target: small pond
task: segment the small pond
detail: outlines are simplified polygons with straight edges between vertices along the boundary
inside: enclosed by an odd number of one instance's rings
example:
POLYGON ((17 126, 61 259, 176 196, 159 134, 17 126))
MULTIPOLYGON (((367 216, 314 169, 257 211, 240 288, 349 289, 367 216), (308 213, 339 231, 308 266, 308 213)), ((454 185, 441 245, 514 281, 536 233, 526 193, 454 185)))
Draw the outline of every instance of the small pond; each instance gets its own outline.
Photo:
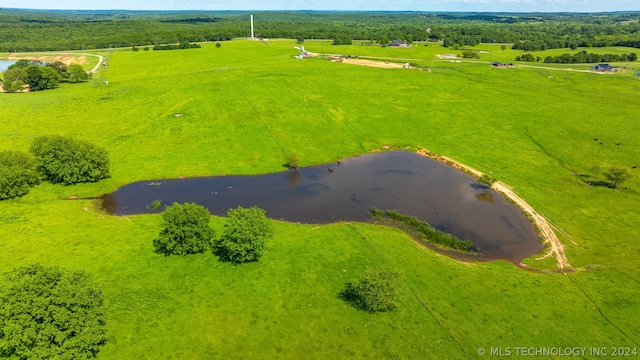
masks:
POLYGON ((231 176, 143 181, 130 184, 102 197, 102 206, 109 213, 120 215, 161 212, 152 209, 151 204, 160 199, 165 206, 177 202, 195 202, 208 208, 213 215, 225 216, 228 208, 257 206, 266 209, 269 217, 293 222, 310 223, 328 223, 340 221, 369 221, 368 213, 371 208, 392 209, 428 222, 435 228, 472 241, 479 250, 481 260, 502 259, 516 262, 541 251, 542 246, 534 228, 522 211, 495 191, 477 183, 474 178, 437 161, 412 152, 392 151, 348 158, 338 163, 308 167, 276 173, 251 176, 231 176))
POLYGON ((0 72, 4 72, 9 66, 13 65, 16 61, 4 60, 0 59, 0 72))

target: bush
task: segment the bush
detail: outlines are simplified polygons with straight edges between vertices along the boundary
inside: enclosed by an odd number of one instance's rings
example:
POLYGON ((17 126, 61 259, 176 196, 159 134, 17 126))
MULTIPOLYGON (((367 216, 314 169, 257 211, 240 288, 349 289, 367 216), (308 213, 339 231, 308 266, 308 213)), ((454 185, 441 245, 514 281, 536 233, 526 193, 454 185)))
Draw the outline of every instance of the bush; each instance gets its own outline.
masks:
POLYGON ((38 184, 39 180, 39 175, 36 168, 36 162, 30 154, 15 151, 4 151, 0 153, 0 200, 22 196, 28 193, 30 187, 38 184))
POLYGON ((462 57, 464 58, 475 59, 479 59, 480 57, 479 53, 474 51, 468 50, 464 50, 463 53, 462 57))
POLYGON ((273 237, 273 228, 269 219, 267 218, 265 210, 257 207, 245 208, 239 206, 237 209, 230 209, 227 213, 228 218, 224 226, 224 231, 221 237, 215 244, 215 251, 221 260, 236 263, 258 261, 261 257, 264 251, 266 241, 273 237))
POLYGON ((44 136, 36 138, 31 146, 30 151, 38 160, 40 170, 47 179, 52 182, 67 185, 86 182, 95 182, 110 177, 109 168, 109 161, 107 151, 87 142, 76 140, 70 137, 54 135, 52 136, 44 136))
POLYGON ((617 188, 617 186, 625 181, 631 177, 631 175, 628 170, 624 168, 614 167, 610 167, 607 172, 604 173, 605 177, 611 182, 611 188, 617 188))
POLYGON ((203 206, 193 203, 185 203, 183 204, 175 203, 169 206, 162 212, 163 222, 161 225, 163 228, 160 233, 158 238, 153 240, 154 249, 156 253, 167 255, 183 255, 203 253, 211 249, 214 231, 209 225, 210 217, 209 211, 203 206))
POLYGON ((339 297, 358 309, 373 313, 378 312, 390 311, 396 308, 396 302, 400 296, 400 290, 399 281, 402 276, 401 272, 385 267, 367 270, 361 278, 354 282, 345 284, 345 288, 339 293, 339 297))
POLYGON ((480 183, 490 186, 494 183, 495 183, 496 179, 490 175, 484 174, 476 180, 480 183))
POLYGON ((107 340, 106 336, 105 315, 102 293, 88 274, 82 271, 69 271, 54 267, 47 267, 36 264, 17 268, 10 272, 0 274, 0 340, 0 358, 21 359, 78 359, 95 357, 107 340))
POLYGON ((290 153, 287 157, 287 161, 285 165, 290 168, 297 169, 299 166, 299 160, 296 154, 292 153, 290 153))

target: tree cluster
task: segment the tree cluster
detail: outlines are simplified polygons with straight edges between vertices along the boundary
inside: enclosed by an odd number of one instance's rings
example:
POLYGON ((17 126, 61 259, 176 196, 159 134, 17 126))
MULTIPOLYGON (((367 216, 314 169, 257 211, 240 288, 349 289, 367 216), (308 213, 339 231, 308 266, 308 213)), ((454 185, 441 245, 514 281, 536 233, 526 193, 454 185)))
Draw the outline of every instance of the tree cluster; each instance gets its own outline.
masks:
POLYGON ((238 263, 258 261, 263 254, 266 242, 273 237, 273 226, 266 216, 266 211, 257 207, 229 209, 223 232, 219 239, 214 238, 215 234, 213 229, 209 226, 210 215, 207 209, 194 203, 174 203, 163 211, 162 229, 158 238, 153 240, 154 252, 166 255, 183 255, 204 253, 210 250, 217 255, 224 261, 238 263))
POLYGON ((109 167, 110 165, 107 151, 88 142, 77 140, 71 137, 56 135, 38 137, 34 140, 30 148, 30 152, 34 155, 38 162, 40 171, 46 179, 54 183, 59 183, 65 185, 87 182, 96 182, 110 177, 109 167))
POLYGON ((186 49, 201 48, 200 44, 195 43, 181 42, 180 44, 174 45, 176 44, 164 45, 155 45, 153 48, 154 51, 167 50, 177 50, 186 49))
POLYGON ((54 183, 58 183, 66 185, 85 182, 95 182, 109 177, 109 161, 107 151, 87 142, 76 140, 71 137, 55 135, 53 136, 42 136, 34 139, 30 149, 30 154, 17 151, 0 151, 0 200, 8 199, 22 196, 28 193, 29 189, 39 183, 42 178, 54 183))
POLYGON ((552 56, 545 57, 544 62, 547 63, 562 63, 566 64, 575 63, 591 63, 614 62, 632 62, 637 60, 637 53, 623 54, 600 54, 588 53, 585 51, 581 51, 572 55, 566 53, 559 56, 550 57, 552 56))
POLYGON ((36 264, 16 268, 12 271, 0 275, 0 340, 0 358, 17 359, 83 359, 96 357, 101 348, 107 342, 104 304, 102 293, 89 274, 83 271, 70 271, 55 267, 48 267, 36 264))
POLYGON ((4 91, 12 93, 22 91, 27 84, 30 91, 38 91, 56 88, 62 82, 75 82, 86 81, 90 78, 90 74, 85 71, 80 64, 72 64, 68 66, 61 62, 50 62, 44 64, 38 61, 20 60, 7 68, 4 74, 3 86, 4 91))

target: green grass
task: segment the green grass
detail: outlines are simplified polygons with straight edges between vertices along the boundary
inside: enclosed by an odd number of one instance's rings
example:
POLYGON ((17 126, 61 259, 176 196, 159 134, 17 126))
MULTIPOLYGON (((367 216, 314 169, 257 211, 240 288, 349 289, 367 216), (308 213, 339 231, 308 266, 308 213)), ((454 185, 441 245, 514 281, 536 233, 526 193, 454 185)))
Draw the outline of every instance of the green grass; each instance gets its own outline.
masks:
MULTIPOLYGON (((278 40, 265 44, 247 41, 223 42, 221 49, 206 43, 203 49, 154 52, 113 51, 108 74, 103 70, 87 84, 63 84, 60 89, 38 93, 0 94, 4 117, 0 117, 0 150, 27 150, 34 137, 47 134, 65 134, 96 143, 110 151, 113 178, 98 183, 72 186, 40 185, 24 198, 0 202, 0 272, 31 261, 90 271, 103 286, 109 310, 109 342, 99 356, 106 359, 175 358, 475 358, 477 347, 506 346, 639 346, 639 300, 640 220, 637 211, 640 172, 619 190, 586 187, 572 172, 588 173, 592 165, 629 167, 640 161, 640 126, 636 119, 640 82, 624 74, 602 75, 533 68, 493 69, 484 62, 459 63, 435 60, 433 71, 379 69, 311 59, 295 60, 294 40, 278 40), (526 271, 504 262, 465 264, 420 247, 401 231, 376 225, 343 223, 324 226, 277 223, 276 234, 260 262, 238 266, 218 262, 214 256, 163 257, 152 252, 152 240, 159 231, 159 215, 116 217, 97 212, 90 201, 68 201, 68 196, 93 197, 136 180, 223 174, 252 174, 281 171, 289 153, 297 153, 301 166, 322 163, 383 148, 384 144, 396 148, 411 146, 450 156, 504 181, 572 238, 560 235, 575 271, 567 275, 553 272, 554 261, 527 259, 527 264, 541 271, 526 271), (336 297, 346 282, 355 280, 368 267, 387 265, 402 269, 407 292, 396 312, 372 315, 355 310, 336 297)), ((434 54, 450 51, 433 46, 396 49, 359 46, 333 47, 329 43, 306 42, 307 50, 377 57, 411 58, 428 67, 434 54)), ((219 234, 224 219, 212 219, 219 234)))

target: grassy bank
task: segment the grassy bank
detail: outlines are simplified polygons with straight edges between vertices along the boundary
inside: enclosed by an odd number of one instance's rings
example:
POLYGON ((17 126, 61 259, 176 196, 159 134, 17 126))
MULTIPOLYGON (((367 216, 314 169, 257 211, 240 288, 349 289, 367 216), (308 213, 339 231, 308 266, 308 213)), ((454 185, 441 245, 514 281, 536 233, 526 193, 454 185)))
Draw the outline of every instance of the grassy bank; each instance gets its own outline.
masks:
MULTIPOLYGON (((574 173, 587 173, 593 165, 630 167, 640 161, 640 124, 634 120, 640 95, 640 82, 630 77, 569 72, 535 68, 494 69, 483 63, 435 62, 432 73, 410 69, 390 70, 328 62, 320 59, 295 60, 294 40, 269 42, 236 41, 179 51, 122 51, 111 54, 108 74, 104 69, 88 84, 64 84, 60 89, 38 93, 0 94, 4 116, 0 118, 0 150, 27 150, 34 137, 47 134, 71 135, 109 149, 113 178, 98 183, 72 186, 40 185, 24 198, 0 202, 0 271, 34 261, 88 270, 103 284, 109 309, 109 342, 99 357, 112 359, 244 357, 323 358, 467 358, 476 356, 477 347, 514 346, 568 347, 639 346, 640 332, 637 327, 640 292, 637 263, 640 258, 638 205, 640 172, 622 185, 623 189, 587 188, 574 173), (301 166, 324 163, 388 147, 414 146, 452 157, 514 187, 515 191, 564 231, 560 235, 575 273, 553 274, 553 261, 530 259, 525 262, 541 272, 529 272, 504 262, 464 264, 421 248, 400 231, 376 225, 344 223, 322 226, 277 223, 275 238, 260 262, 236 267, 218 261, 213 255, 174 258, 154 255, 151 242, 159 230, 160 216, 113 217, 97 212, 90 201, 67 201, 68 196, 93 197, 133 181, 219 174, 255 174, 282 170, 288 153, 297 153, 301 166), (396 312, 372 316, 354 309, 337 299, 337 293, 367 267, 389 265, 402 269, 409 291, 396 312)), ((337 47, 315 42, 304 45, 311 51, 343 53, 395 57, 405 49, 337 47)), ((408 49, 420 64, 431 65, 432 54, 448 51, 429 46, 408 49)), ((220 231, 223 220, 213 218, 220 231)))

